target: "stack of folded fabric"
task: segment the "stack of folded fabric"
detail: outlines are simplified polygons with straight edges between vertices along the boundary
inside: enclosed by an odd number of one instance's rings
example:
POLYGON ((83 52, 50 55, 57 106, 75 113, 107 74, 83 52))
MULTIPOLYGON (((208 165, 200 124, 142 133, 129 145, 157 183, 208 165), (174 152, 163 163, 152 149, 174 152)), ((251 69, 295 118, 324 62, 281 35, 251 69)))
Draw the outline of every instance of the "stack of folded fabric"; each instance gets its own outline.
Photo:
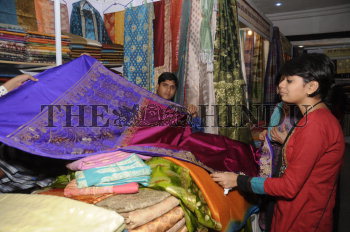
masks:
POLYGON ((121 214, 125 218, 126 230, 131 231, 157 232, 168 231, 172 232, 179 231, 187 231, 185 223, 184 213, 181 207, 179 206, 180 202, 177 198, 164 191, 160 191, 147 188, 141 188, 139 193, 128 195, 114 195, 99 202, 95 205, 113 210, 121 214))
MULTIPOLYGON (((29 31, 31 32, 28 32, 27 41, 28 42, 27 46, 27 50, 29 55, 28 60, 29 62, 40 63, 50 63, 54 64, 56 60, 55 35, 29 31)), ((69 37, 63 35, 61 38, 62 44, 62 58, 64 62, 69 61, 69 37)))
POLYGON ((123 47, 122 45, 114 44, 103 44, 102 47, 101 55, 101 59, 100 59, 104 65, 112 65, 119 66, 123 65, 123 47))
POLYGON ((72 59, 76 58, 85 53, 86 55, 86 53, 93 57, 97 59, 101 59, 101 53, 102 45, 98 41, 85 38, 82 37, 78 35, 76 35, 69 33, 63 33, 68 36, 69 36, 70 40, 70 44, 69 47, 71 51, 70 55, 72 59))
POLYGON ((88 195, 111 194, 125 194, 138 192, 139 184, 146 186, 149 184, 151 171, 150 167, 146 165, 138 155, 121 151, 114 152, 98 154, 98 155, 91 156, 78 160, 67 165, 67 168, 76 171, 75 174, 76 179, 70 181, 64 190, 64 195, 68 197, 88 195))
POLYGON ((26 35, 26 33, 20 26, 5 24, 0 24, 0 60, 23 62, 27 61, 26 35))

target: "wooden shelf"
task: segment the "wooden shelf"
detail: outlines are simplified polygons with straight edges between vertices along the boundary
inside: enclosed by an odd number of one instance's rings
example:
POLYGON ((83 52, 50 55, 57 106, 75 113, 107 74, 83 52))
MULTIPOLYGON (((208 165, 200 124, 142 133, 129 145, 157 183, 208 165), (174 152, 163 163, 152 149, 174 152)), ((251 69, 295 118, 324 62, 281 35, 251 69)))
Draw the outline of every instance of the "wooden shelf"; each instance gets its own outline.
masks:
POLYGON ((55 66, 55 63, 40 63, 24 62, 14 61, 0 60, 0 66, 8 65, 12 65, 16 67, 16 68, 23 69, 39 67, 44 67, 55 66))

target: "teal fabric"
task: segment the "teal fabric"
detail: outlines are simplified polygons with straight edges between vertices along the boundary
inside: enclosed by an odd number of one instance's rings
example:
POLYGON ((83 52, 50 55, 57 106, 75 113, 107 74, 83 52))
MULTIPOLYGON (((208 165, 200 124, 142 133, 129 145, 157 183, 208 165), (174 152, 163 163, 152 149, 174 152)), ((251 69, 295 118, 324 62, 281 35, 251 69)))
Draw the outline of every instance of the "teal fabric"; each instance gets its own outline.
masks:
POLYGON ((264 183, 266 179, 267 178, 259 177, 253 177, 250 182, 252 191, 257 194, 265 194, 264 187, 264 183))
POLYGON ((211 26, 210 28, 211 23, 213 8, 214 0, 202 0, 201 3, 202 15, 202 19, 200 31, 200 38, 201 58, 202 62, 207 63, 209 63, 213 61, 213 46, 212 39, 211 26))
MULTIPOLYGON (((151 170, 149 166, 144 163, 137 155, 133 154, 127 158, 114 164, 109 165, 96 168, 93 168, 82 171, 77 171, 75 174, 77 182, 78 187, 81 188, 93 186, 105 186, 104 182, 105 183, 124 180, 123 184, 125 184, 125 179, 131 178, 148 176, 151 174, 151 170)), ((144 182, 147 181, 143 178, 139 181, 144 182)), ((132 180, 131 182, 136 182, 132 180)))
POLYGON ((18 25, 16 10, 16 1, 14 0, 0 0, 0 23, 7 24, 18 25))

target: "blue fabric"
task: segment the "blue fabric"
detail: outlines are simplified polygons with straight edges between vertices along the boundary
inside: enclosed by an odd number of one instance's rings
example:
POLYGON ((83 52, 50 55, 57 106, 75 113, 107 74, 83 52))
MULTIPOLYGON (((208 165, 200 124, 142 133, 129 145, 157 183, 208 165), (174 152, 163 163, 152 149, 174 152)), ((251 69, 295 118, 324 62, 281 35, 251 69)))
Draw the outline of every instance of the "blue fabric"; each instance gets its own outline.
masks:
POLYGON ((149 26, 152 22, 149 16, 153 11, 153 5, 147 4, 132 8, 128 8, 125 12, 124 25, 124 57, 123 76, 133 83, 148 90, 152 91, 154 87, 154 75, 153 44, 149 35, 154 34, 149 32, 149 26))
MULTIPOLYGON (((134 178, 148 176, 151 174, 151 168, 147 165, 136 155, 132 154, 127 158, 114 164, 109 165, 95 168, 88 169, 83 171, 76 171, 75 175, 78 187, 81 188, 93 186, 105 186, 104 184, 109 182, 124 181, 119 183, 127 183, 135 182, 134 178), (128 179, 131 178, 130 182, 127 182, 126 179, 128 179)), ((141 178, 140 181, 145 182, 145 178, 141 178)), ((111 183, 107 185, 112 185, 111 183)))
POLYGON ((203 128, 201 124, 202 122, 200 117, 193 117, 191 123, 191 128, 193 133, 198 132, 204 132, 204 126, 203 128))
POLYGON ((265 194, 264 187, 264 183, 266 179, 267 178, 259 177, 253 177, 250 182, 252 191, 257 194, 265 194))
MULTIPOLYGON (((86 37, 86 38, 90 39, 97 40, 101 43, 106 44, 112 44, 111 40, 108 35, 106 28, 105 30, 104 22, 101 16, 97 10, 87 1, 85 2, 83 13, 85 17, 86 37), (94 28, 93 20, 91 12, 91 9, 94 13, 94 15, 96 19, 97 24, 97 28, 94 28), (95 38, 95 34, 94 31, 97 30, 97 34, 98 38, 95 38), (90 9, 88 10, 85 9, 90 9)), ((70 20, 70 32, 73 34, 83 36, 82 27, 82 18, 80 12, 80 3, 81 1, 72 4, 72 10, 70 20)))
POLYGON ((0 0, 0 23, 18 25, 16 10, 16 1, 14 0, 0 0))
POLYGON ((283 112, 282 105, 283 107, 283 102, 281 102, 276 105, 272 114, 270 118, 270 120, 268 130, 268 134, 267 134, 270 140, 271 140, 271 131, 273 127, 279 126, 281 120, 283 115, 282 116, 283 112))

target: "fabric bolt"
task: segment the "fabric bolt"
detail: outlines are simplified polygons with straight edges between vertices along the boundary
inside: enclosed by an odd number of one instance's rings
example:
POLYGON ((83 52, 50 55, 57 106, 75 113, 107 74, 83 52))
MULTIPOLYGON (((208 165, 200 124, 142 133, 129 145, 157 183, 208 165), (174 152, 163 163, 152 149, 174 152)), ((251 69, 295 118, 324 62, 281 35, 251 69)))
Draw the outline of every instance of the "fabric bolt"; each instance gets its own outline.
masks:
MULTIPOLYGON (((104 153, 87 157, 78 160, 68 164, 65 166, 71 170, 84 170, 99 167, 108 165, 123 160, 127 158, 132 154, 130 153, 129 153, 121 151, 114 151, 116 152, 104 153)), ((143 159, 148 159, 149 157, 144 156, 136 154, 138 156, 143 159)))
POLYGON ((252 63, 254 55, 254 34, 250 35, 247 34, 247 31, 244 31, 245 37, 244 35, 245 39, 243 44, 244 50, 244 61, 245 65, 246 81, 248 93, 248 99, 251 99, 252 93, 252 68, 252 63))
POLYGON ((51 231, 55 232, 64 231, 84 231, 89 232, 100 231, 113 232, 123 224, 124 219, 118 213, 92 205, 62 197, 33 194, 0 194, 0 200, 1 204, 0 213, 2 216, 0 218, 1 230, 8 232, 12 232, 19 231, 23 232, 42 231, 51 231))
POLYGON ((37 26, 37 20, 35 16, 36 15, 35 11, 35 7, 34 0, 16 0, 16 8, 18 24, 24 28, 25 30, 36 31, 37 31, 38 27, 37 26))
MULTIPOLYGON (((246 222, 250 215, 258 210, 258 208, 247 201, 245 199, 238 191, 230 191, 228 195, 224 195, 222 187, 215 183, 207 172, 203 169, 193 164, 168 157, 166 159, 183 168, 188 170, 191 177, 200 190, 207 206, 210 210, 211 216, 214 220, 221 224, 221 231, 239 231, 246 222)), ((189 227, 186 228, 191 231, 189 227)))
POLYGON ((138 192, 138 184, 134 182, 123 185, 114 186, 102 187, 94 187, 78 188, 76 180, 72 180, 65 188, 64 191, 64 195, 68 197, 72 196, 89 195, 96 195, 109 193, 114 194, 129 194, 138 192))
POLYGON ((89 39, 96 40, 102 43, 110 44, 111 41, 105 28, 103 21, 103 19, 97 10, 87 1, 82 0, 72 4, 72 10, 70 20, 70 32, 73 34, 79 35, 89 39))
POLYGON ((81 171, 77 171, 75 175, 79 189, 80 188, 92 186, 102 183, 106 183, 124 179, 128 178, 137 177, 148 175, 150 175, 151 171, 149 167, 136 155, 132 154, 127 158, 110 165, 85 170, 81 171))
POLYGON ((154 18, 153 23, 154 31, 153 29, 154 36, 153 34, 154 42, 154 67, 164 66, 164 24, 165 14, 164 16, 165 10, 165 2, 163 1, 158 1, 153 3, 154 5, 154 18))
POLYGON ((17 15, 16 10, 16 1, 14 0, 0 0, 0 6, 1 4, 0 13, 0 23, 5 24, 9 24, 18 25, 17 15))
POLYGON ((136 182, 144 186, 148 186, 149 185, 150 177, 149 175, 144 175, 142 176, 141 176, 125 178, 118 180, 106 182, 103 182, 95 184, 95 186, 99 187, 110 186, 119 185, 123 185, 129 183, 136 182))
POLYGON ((217 105, 219 105, 218 112, 218 117, 219 134, 224 135, 232 139, 238 140, 249 144, 252 140, 249 128, 246 124, 249 121, 243 116, 241 107, 232 107, 238 105, 243 107, 246 103, 244 89, 244 81, 240 65, 238 29, 238 18, 236 2, 235 0, 218 0, 218 8, 217 29, 214 48, 214 79, 215 97, 217 105))
POLYGON ((154 81, 153 77, 154 73, 153 40, 153 27, 151 27, 154 13, 152 4, 146 4, 135 7, 126 9, 125 15, 124 42, 124 56, 123 75, 126 79, 135 84, 150 91, 154 90, 154 81))
POLYGON ((178 165, 169 160, 162 158, 156 157, 147 161, 147 163, 152 169, 151 181, 149 187, 152 188, 166 191, 179 198, 187 210, 190 218, 193 220, 185 223, 191 225, 192 229, 191 231, 195 231, 199 228, 204 226, 215 230, 219 230, 222 228, 220 223, 213 219, 210 211, 201 191, 191 177, 189 170, 178 165))
POLYGON ((159 203, 143 209, 139 209, 128 213, 122 213, 121 215, 125 218, 126 228, 130 230, 143 225, 165 214, 179 205, 179 201, 176 197, 170 196, 159 203))
POLYGON ((170 22, 171 26, 171 39, 172 59, 172 67, 171 71, 175 73, 178 69, 178 60, 179 41, 180 23, 182 12, 182 0, 170 0, 171 2, 170 22))
POLYGON ((185 222, 186 222, 185 218, 180 219, 173 227, 172 227, 165 232, 177 232, 185 226, 185 222))
MULTIPOLYGON (((50 34, 55 34, 54 9, 54 3, 53 1, 41 0, 34 0, 35 4, 35 9, 38 28, 38 32, 50 34)), ((69 32, 69 24, 68 9, 66 4, 60 4, 61 24, 61 31, 64 32, 69 32)))
POLYGON ((138 193, 133 194, 129 194, 115 195, 103 200, 96 204, 98 206, 113 210, 119 213, 131 212, 139 209, 143 209, 157 204, 161 202, 170 196, 169 192, 155 190, 148 188, 140 188, 138 193))
POLYGON ((180 220, 184 215, 183 211, 181 207, 176 207, 165 214, 146 224, 131 230, 128 231, 131 232, 154 232, 165 231, 169 229, 176 224, 176 222, 180 220))

